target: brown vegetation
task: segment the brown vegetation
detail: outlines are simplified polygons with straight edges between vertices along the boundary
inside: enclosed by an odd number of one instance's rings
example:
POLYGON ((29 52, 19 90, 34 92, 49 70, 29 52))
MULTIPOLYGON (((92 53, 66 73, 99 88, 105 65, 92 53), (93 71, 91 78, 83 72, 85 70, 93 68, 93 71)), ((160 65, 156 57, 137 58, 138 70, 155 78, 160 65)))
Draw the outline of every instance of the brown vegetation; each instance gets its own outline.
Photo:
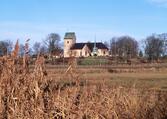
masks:
MULTIPOLYGON (((92 85, 85 79, 79 74, 75 72, 77 70, 72 61, 69 65, 70 65, 64 76, 60 78, 52 77, 48 76, 44 64, 44 58, 39 56, 36 61, 34 71, 30 73, 27 68, 29 68, 27 63, 21 64, 17 62, 18 58, 13 59, 14 55, 8 58, 6 57, 1 60, 0 65, 0 118, 5 119, 58 119, 154 119, 152 118, 161 119, 167 119, 167 93, 162 91, 143 89, 136 89, 135 86, 131 87, 109 86, 102 82, 92 85), (73 79, 72 81, 67 79, 73 79), (70 72, 70 75, 67 74, 70 72)), ((16 46, 15 51, 18 52, 16 46)))

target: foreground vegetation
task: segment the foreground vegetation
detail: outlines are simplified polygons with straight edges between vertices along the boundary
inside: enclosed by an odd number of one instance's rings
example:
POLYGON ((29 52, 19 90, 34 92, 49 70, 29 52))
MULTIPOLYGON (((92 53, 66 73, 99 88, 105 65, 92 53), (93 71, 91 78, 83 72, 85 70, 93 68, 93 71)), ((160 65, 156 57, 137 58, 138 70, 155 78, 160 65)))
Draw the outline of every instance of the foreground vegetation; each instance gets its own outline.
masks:
MULTIPOLYGON (((153 78, 159 78, 163 85, 160 89, 155 89, 156 85, 138 86, 134 83, 134 79, 139 81, 143 79, 137 79, 141 76, 135 74, 131 75, 125 74, 114 74, 110 72, 102 72, 97 70, 93 71, 92 69, 80 70, 76 68, 74 58, 69 63, 69 67, 65 71, 58 69, 51 69, 47 70, 45 67, 44 59, 42 56, 38 56, 34 67, 30 69, 28 63, 28 54, 25 53, 23 59, 18 59, 18 52, 19 48, 17 43, 14 50, 10 56, 6 56, 0 59, 0 118, 5 119, 74 119, 154 119, 152 118, 161 119, 167 119, 167 92, 161 88, 165 85, 165 80, 166 74, 160 75, 153 74, 153 78)), ((157 81, 157 79, 153 79, 147 75, 142 75, 141 78, 157 81)), ((24 49, 27 50, 28 48, 24 49)))
MULTIPOLYGON (((20 64, 16 63, 17 58, 13 60, 10 58, 4 58, 1 63, 0 81, 0 112, 1 118, 17 119, 26 119, 30 118, 39 119, 48 119, 50 118, 59 119, 99 119, 150 119, 154 118, 161 119, 165 119, 167 116, 167 93, 164 91, 154 89, 136 88, 133 86, 126 87, 119 85, 107 85, 105 81, 101 79, 100 83, 92 83, 86 79, 86 77, 78 73, 75 73, 75 67, 71 64, 67 71, 62 76, 58 77, 52 77, 45 69, 43 59, 42 57, 38 57, 34 69, 31 73, 25 64, 26 63, 20 64)), ((96 82, 95 80, 92 82, 96 82)))

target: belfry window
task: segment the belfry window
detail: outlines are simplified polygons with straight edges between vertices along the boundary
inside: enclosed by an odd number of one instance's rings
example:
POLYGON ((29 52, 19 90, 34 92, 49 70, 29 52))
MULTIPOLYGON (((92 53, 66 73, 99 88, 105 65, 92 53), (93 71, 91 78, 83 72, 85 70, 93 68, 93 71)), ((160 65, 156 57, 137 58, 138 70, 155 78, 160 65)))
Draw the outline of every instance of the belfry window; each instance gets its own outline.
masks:
POLYGON ((69 41, 67 41, 67 44, 69 44, 69 41))

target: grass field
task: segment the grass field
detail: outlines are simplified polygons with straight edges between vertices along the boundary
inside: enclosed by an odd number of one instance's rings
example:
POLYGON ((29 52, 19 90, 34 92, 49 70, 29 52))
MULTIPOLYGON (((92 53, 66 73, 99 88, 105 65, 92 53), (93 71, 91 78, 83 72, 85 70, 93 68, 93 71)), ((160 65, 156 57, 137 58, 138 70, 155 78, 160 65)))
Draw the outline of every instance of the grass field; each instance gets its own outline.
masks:
POLYGON ((103 79, 108 85, 118 85, 126 87, 130 87, 135 86, 137 88, 151 88, 162 89, 166 89, 167 87, 167 73, 161 73, 157 72, 156 74, 155 72, 153 73, 124 73, 114 74, 108 73, 104 73, 98 74, 100 73, 90 74, 86 74, 85 77, 89 78, 87 79, 99 80, 103 79))
MULTIPOLYGON (((116 85, 117 86, 130 87, 143 88, 152 88, 162 90, 166 90, 167 88, 167 74, 165 70, 163 71, 146 72, 144 71, 133 73, 134 72, 118 73, 111 73, 107 71, 109 70, 91 69, 81 69, 76 71, 80 79, 85 80, 90 83, 93 84, 97 84, 102 82, 107 84, 108 85, 112 86, 116 85)), ((65 75, 63 72, 65 72, 66 69, 50 69, 48 73, 53 78, 55 78, 55 80, 59 79, 65 75)))

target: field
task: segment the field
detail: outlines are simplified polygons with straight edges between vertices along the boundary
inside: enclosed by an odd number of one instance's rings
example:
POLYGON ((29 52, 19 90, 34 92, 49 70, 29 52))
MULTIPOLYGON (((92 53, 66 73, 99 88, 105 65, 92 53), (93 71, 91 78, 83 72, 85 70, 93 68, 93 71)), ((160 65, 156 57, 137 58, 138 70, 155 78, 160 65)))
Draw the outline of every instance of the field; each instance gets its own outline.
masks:
POLYGON ((0 118, 5 119, 154 119, 167 119, 167 91, 166 93, 167 85, 167 79, 166 69, 161 70, 158 67, 158 70, 152 69, 144 69, 139 72, 136 70, 128 69, 119 71, 109 69, 88 67, 86 68, 79 68, 74 65, 74 63, 70 63, 69 66, 62 68, 50 67, 45 65, 43 57, 38 57, 36 62, 34 66, 29 66, 27 63, 26 57, 23 58, 23 63, 21 64, 17 63, 18 58, 4 58, 1 62, 0 69, 1 67, 0 78, 0 118))
MULTIPOLYGON (((151 68, 141 70, 141 71, 133 71, 129 69, 130 67, 127 68, 120 72, 112 72, 108 69, 107 68, 93 67, 87 68, 89 67, 83 68, 85 67, 81 67, 76 69, 72 72, 75 72, 82 82, 83 81, 87 81, 88 83, 94 85, 92 84, 104 83, 107 85, 111 86, 115 86, 130 87, 135 86, 135 88, 141 88, 139 89, 145 88, 149 88, 162 90, 166 90, 167 88, 167 68, 160 68, 151 70, 151 68)), ((49 75, 50 76, 56 80, 57 78, 58 80, 65 75, 67 75, 62 72, 64 72, 68 69, 66 68, 59 68, 55 66, 50 67, 50 66, 47 67, 49 75)), ((67 78, 66 81, 69 81, 67 78)), ((119 70, 121 69, 123 68, 119 68, 119 70)), ((64 78, 65 80, 65 77, 64 78)))

